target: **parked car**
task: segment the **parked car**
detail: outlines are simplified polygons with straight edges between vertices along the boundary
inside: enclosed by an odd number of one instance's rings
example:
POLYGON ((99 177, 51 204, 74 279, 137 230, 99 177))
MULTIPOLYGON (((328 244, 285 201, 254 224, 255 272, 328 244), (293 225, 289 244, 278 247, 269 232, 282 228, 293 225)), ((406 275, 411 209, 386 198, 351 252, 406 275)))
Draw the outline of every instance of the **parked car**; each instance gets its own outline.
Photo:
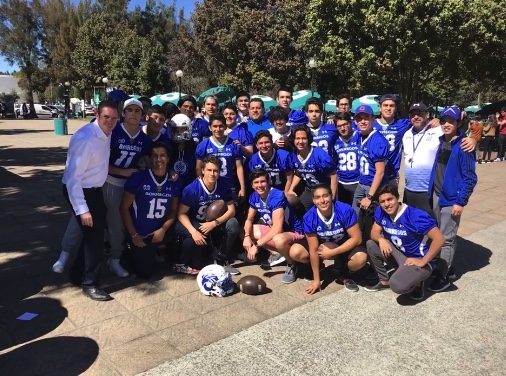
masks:
POLYGON ((21 105, 20 103, 16 103, 14 106, 14 110, 15 110, 16 117, 20 117, 21 115, 21 105))
POLYGON ((54 117, 54 113, 52 109, 45 105, 38 104, 34 104, 35 114, 36 112, 37 117, 43 119, 43 118, 50 119, 54 117))
POLYGON ((48 105, 47 107, 51 109, 52 113, 52 117, 55 118, 59 116, 60 114, 60 112, 56 106, 52 105, 48 105))
POLYGON ((95 111, 94 107, 90 106, 85 106, 85 116, 95 116, 95 111))

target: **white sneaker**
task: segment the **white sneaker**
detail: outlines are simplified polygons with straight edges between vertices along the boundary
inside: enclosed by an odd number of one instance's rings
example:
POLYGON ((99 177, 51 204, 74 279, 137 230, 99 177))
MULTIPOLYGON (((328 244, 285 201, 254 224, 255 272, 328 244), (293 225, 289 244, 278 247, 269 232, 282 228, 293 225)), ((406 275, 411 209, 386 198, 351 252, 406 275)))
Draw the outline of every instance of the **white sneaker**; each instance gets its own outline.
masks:
POLYGON ((129 275, 128 271, 123 268, 120 264, 119 259, 109 259, 108 264, 110 271, 114 273, 119 277, 128 277, 129 275))
POLYGON ((62 251, 59 258, 55 264, 52 267, 53 272, 58 273, 63 273, 64 269, 69 257, 69 253, 65 251, 62 251))
POLYGON ((503 160, 501 158, 497 158, 493 161, 495 162, 499 162, 503 160))

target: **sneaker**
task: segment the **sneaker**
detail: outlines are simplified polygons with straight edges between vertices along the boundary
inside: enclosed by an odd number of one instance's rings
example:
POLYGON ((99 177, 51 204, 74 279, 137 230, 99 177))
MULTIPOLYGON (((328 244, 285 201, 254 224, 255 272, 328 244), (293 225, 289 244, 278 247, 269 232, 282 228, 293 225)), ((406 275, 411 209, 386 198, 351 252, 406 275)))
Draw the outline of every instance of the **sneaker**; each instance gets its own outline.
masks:
POLYGON ((65 251, 62 251, 59 258, 56 262, 52 267, 53 272, 58 273, 63 273, 64 269, 69 257, 69 253, 65 251))
POLYGON ((499 162, 503 160, 501 158, 497 158, 492 162, 499 162))
POLYGON ((388 285, 381 284, 381 282, 378 282, 378 283, 372 286, 365 286, 364 289, 369 292, 376 292, 378 291, 390 289, 390 286, 388 285))
POLYGON ((415 288, 410 294, 410 298, 417 301, 422 300, 424 297, 424 282, 422 281, 419 285, 415 287, 415 288))
POLYGON ((252 260, 248 258, 247 253, 248 252, 243 252, 238 254, 237 259, 246 263, 255 263, 257 262, 257 258, 253 259, 252 260))
POLYGON ((457 277, 455 271, 453 267, 451 267, 448 269, 447 278, 452 281, 456 279, 457 277))
POLYGON ((296 278, 297 268, 296 264, 291 264, 293 265, 287 265, 286 267, 284 276, 282 278, 282 283, 287 284, 289 284, 295 282, 296 278))
POLYGON ((489 164, 493 162, 491 160, 487 160, 486 163, 489 164))
POLYGON ((268 266, 272 267, 280 264, 286 261, 285 257, 278 253, 272 254, 274 253, 271 253, 267 260, 261 263, 262 266, 268 266))
POLYGON ((441 292, 445 290, 449 287, 450 287, 451 283, 448 277, 444 278, 440 276, 437 276, 428 288, 429 291, 436 292, 441 292))
POLYGON ((348 279, 343 277, 339 277, 339 280, 343 283, 344 287, 349 291, 356 292, 360 291, 358 286, 352 279, 348 279))
POLYGON ((176 273, 182 274, 193 275, 197 275, 200 271, 200 270, 192 268, 186 265, 182 264, 174 264, 172 268, 172 271, 176 273))
POLYGON ((128 271, 123 268, 120 264, 120 263, 119 259, 109 259, 108 264, 110 271, 117 275, 119 277, 128 277, 129 275, 128 271))

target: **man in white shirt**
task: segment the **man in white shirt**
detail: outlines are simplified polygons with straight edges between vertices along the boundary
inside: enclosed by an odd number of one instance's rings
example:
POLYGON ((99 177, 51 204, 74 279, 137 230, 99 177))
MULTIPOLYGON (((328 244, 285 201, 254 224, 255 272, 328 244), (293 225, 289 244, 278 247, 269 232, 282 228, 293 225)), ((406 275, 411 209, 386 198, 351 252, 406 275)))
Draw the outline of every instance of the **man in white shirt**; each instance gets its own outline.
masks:
POLYGON ((62 181, 64 185, 63 189, 65 197, 69 200, 83 235, 79 252, 70 272, 71 279, 75 281, 80 278, 82 286, 83 294, 94 300, 104 301, 113 299, 109 295, 99 288, 100 264, 103 251, 103 242, 106 217, 106 209, 102 191, 102 187, 106 180, 108 172, 109 164, 111 134, 118 120, 117 104, 108 100, 100 103, 96 120, 81 127, 71 138, 69 146, 65 170, 62 181))

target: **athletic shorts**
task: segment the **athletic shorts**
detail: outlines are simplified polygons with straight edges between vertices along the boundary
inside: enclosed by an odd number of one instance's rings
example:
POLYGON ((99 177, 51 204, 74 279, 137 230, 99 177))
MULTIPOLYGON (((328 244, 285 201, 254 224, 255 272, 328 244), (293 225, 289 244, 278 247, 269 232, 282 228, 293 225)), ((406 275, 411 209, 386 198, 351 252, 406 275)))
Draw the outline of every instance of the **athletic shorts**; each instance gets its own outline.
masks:
MULTIPOLYGON (((301 239, 305 238, 305 236, 299 233, 295 232, 283 232, 283 233, 292 235, 291 236, 292 242, 295 242, 301 239)), ((259 228, 262 237, 263 236, 270 230, 270 227, 267 225, 257 225, 259 228)), ((273 240, 270 240, 266 245, 273 247, 275 247, 273 240)))

